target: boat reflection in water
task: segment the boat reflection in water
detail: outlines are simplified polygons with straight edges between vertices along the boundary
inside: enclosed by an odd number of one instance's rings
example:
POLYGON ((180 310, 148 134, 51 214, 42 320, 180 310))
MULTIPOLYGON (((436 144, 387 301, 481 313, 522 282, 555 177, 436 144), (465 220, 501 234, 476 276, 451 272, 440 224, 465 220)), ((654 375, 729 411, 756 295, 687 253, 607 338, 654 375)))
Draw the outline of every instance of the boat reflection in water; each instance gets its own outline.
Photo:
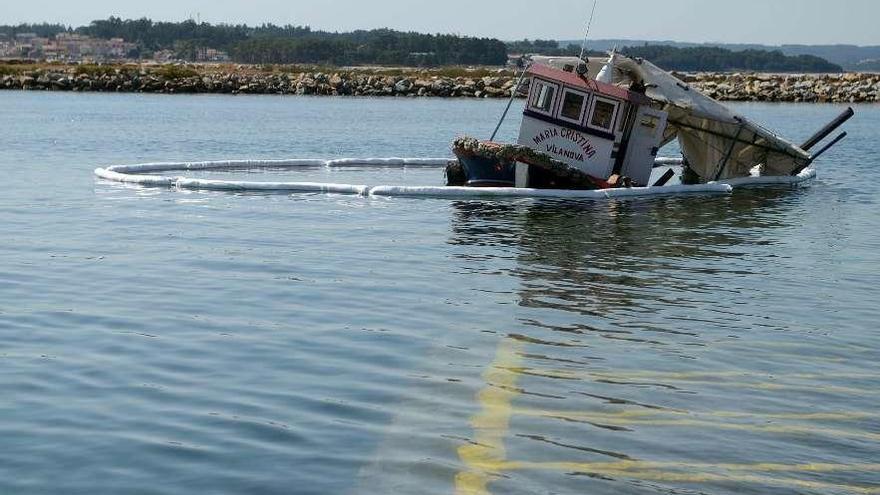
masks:
POLYGON ((438 352, 438 368, 473 368, 472 376, 427 390, 458 423, 431 415, 431 402, 403 405, 409 420, 397 426, 372 473, 381 472, 381 488, 449 494, 448 479, 459 494, 594 493, 868 493, 877 486, 879 466, 864 457, 863 441, 878 442, 878 415, 863 398, 876 393, 864 381, 877 378, 849 368, 839 360, 848 350, 825 347, 810 328, 780 309, 790 302, 778 299, 788 275, 778 267, 781 250, 774 231, 791 228, 783 219, 804 206, 800 192, 766 190, 724 197, 597 203, 553 202, 453 202, 450 243, 460 248, 461 269, 477 278, 509 279, 511 292, 474 294, 509 306, 513 324, 478 329, 492 342, 490 355, 438 352), (415 439, 403 432, 420 431, 415 439))

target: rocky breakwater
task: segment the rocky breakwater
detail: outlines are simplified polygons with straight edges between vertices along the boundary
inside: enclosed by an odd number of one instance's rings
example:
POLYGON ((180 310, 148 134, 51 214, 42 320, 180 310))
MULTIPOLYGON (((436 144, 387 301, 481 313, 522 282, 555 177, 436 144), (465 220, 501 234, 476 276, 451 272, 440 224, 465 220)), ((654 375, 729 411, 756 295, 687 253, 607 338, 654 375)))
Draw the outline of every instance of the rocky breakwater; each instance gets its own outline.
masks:
MULTIPOLYGON (((317 70, 294 66, 177 66, 120 65, 116 66, 55 65, 31 66, 0 63, 0 89, 74 91, 171 93, 275 94, 426 97, 508 98, 516 82, 515 75, 509 71, 485 69, 357 69, 345 70, 335 69, 317 70)), ((681 79, 708 96, 724 101, 810 102, 880 102, 880 74, 864 74, 856 73, 823 75, 695 73, 676 75, 681 79)))
POLYGON ((740 74, 699 73, 695 74, 677 74, 680 78, 696 89, 715 99, 725 101, 801 102, 820 103, 839 103, 880 102, 880 74, 868 73, 822 74, 740 74))
POLYGON ((81 68, 20 70, 15 73, 0 76, 0 89, 75 91, 170 93, 276 94, 373 96, 414 96, 492 98, 508 98, 515 83, 513 75, 471 75, 451 76, 416 70, 411 74, 392 75, 362 70, 339 72, 258 72, 244 68, 218 71, 199 70, 175 66, 168 66, 156 69, 99 68, 86 70, 81 68))

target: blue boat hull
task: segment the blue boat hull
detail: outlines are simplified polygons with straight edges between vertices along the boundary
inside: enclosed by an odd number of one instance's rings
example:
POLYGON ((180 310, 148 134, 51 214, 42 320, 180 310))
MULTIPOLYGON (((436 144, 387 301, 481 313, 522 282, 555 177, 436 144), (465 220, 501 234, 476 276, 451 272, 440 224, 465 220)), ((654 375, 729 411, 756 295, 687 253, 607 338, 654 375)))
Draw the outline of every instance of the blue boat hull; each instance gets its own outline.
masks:
POLYGON ((515 187, 515 162, 503 162, 497 159, 485 157, 477 155, 462 155, 457 156, 465 172, 466 178, 466 185, 470 187, 515 187))

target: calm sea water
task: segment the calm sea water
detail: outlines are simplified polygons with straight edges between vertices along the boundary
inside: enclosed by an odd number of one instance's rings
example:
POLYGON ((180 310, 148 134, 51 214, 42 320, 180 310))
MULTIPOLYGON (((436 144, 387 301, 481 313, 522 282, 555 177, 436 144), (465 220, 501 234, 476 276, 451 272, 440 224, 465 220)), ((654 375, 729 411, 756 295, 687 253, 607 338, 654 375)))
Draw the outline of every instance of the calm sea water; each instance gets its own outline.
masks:
MULTIPOLYGON (((231 158, 445 156, 456 134, 489 135, 504 102, 283 97, 153 96, 0 92, 0 442, 0 494, 528 494, 880 494, 880 236, 880 153, 877 146, 880 106, 860 106, 848 140, 820 161, 820 179, 811 188, 764 190, 721 196, 594 202, 372 198, 311 194, 232 194, 132 187, 94 179, 93 167, 118 163, 231 158)), ((738 105, 738 109, 799 141, 836 114, 840 106, 738 105)), ((368 175, 362 183, 441 183, 438 171, 354 171, 338 173, 368 175)), ((508 139, 516 133, 515 118, 503 130, 508 139)))

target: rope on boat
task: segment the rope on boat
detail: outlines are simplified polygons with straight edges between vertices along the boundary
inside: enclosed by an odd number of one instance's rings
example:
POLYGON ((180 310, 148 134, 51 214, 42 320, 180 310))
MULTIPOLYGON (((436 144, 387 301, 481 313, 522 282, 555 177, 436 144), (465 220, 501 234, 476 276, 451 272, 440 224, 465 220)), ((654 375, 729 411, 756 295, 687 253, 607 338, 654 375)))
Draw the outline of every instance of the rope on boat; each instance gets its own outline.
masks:
MULTIPOLYGON (((329 160, 316 159, 240 160, 148 163, 110 166, 95 169, 95 175, 107 180, 144 186, 204 190, 265 192, 269 191, 347 194, 366 196, 395 196, 449 198, 510 197, 600 199, 645 196, 674 195, 689 193, 730 193, 734 187, 789 184, 795 184, 811 180, 816 176, 815 169, 810 168, 793 177, 752 177, 732 179, 717 183, 594 190, 559 190, 516 188, 476 188, 470 187, 369 185, 314 182, 279 182, 206 179, 160 175, 164 172, 258 170, 287 170, 320 167, 330 168, 351 166, 381 168, 443 168, 451 158, 346 158, 329 160)), ((680 159, 661 159, 656 162, 660 165, 680 165, 680 159)))

